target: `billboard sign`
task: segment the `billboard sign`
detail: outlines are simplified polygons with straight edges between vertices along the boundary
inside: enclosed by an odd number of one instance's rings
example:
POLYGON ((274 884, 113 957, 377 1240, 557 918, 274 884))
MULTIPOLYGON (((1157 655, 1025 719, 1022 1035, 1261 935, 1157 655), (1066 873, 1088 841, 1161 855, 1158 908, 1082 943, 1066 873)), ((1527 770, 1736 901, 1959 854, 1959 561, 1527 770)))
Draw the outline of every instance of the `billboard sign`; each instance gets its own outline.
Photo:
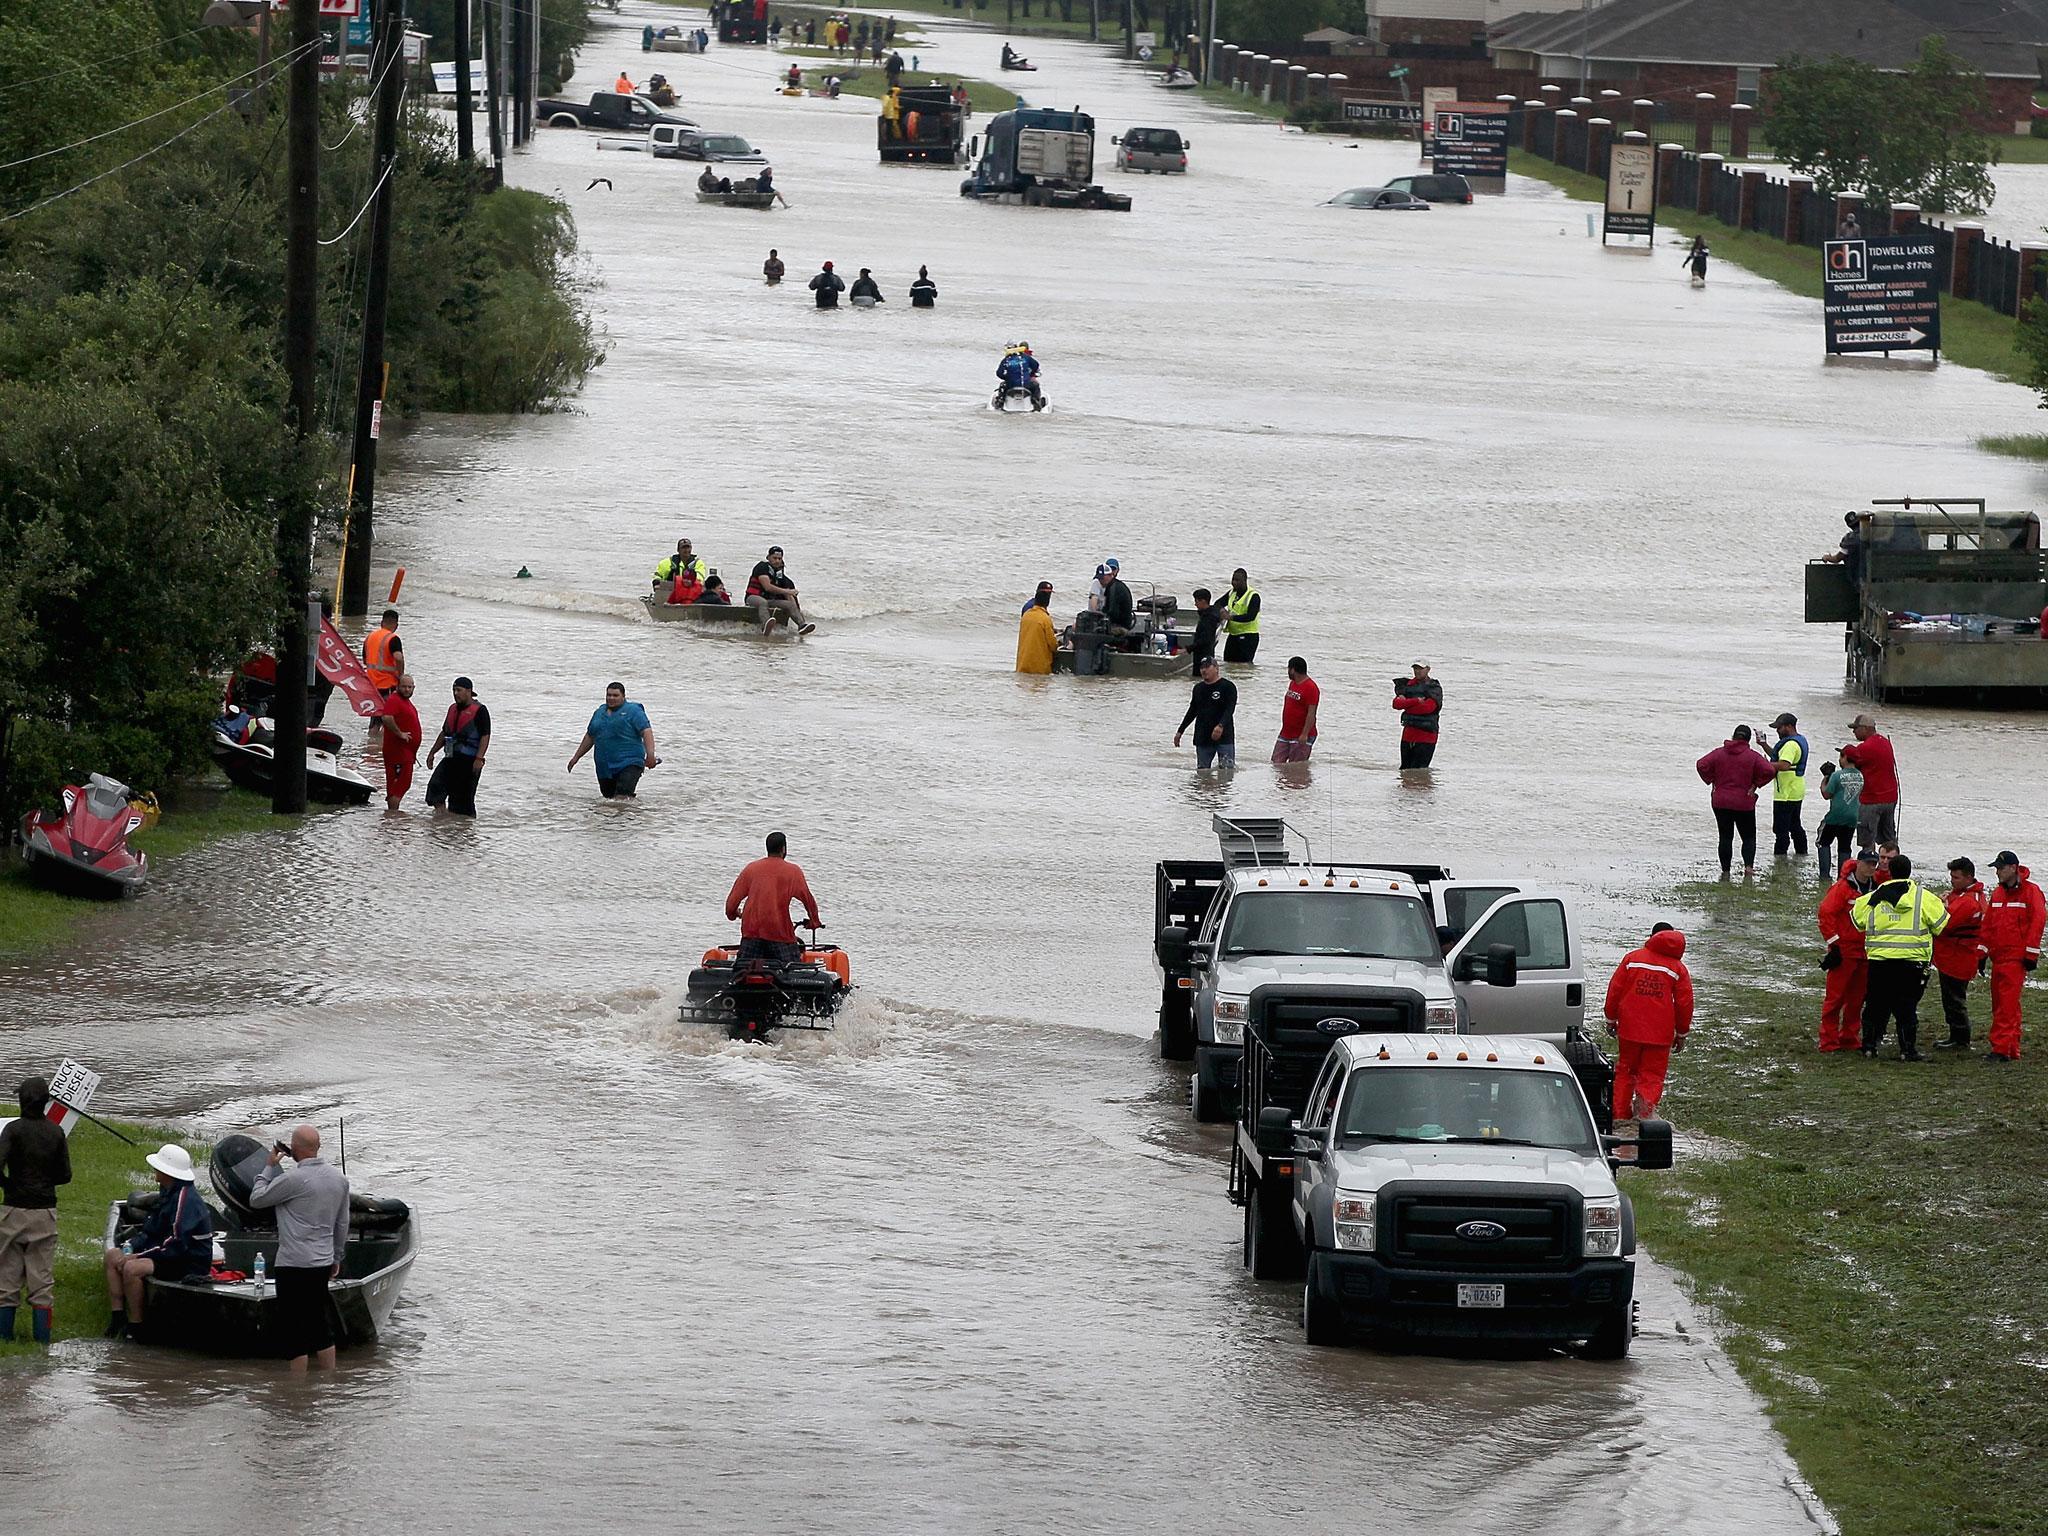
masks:
POLYGON ((1452 102, 1435 112, 1432 167, 1437 174, 1459 174, 1474 180, 1496 183, 1494 190, 1504 189, 1508 152, 1508 109, 1502 104, 1452 102))
POLYGON ((1823 244, 1823 296, 1826 349, 1829 354, 1859 354, 1921 349, 1940 352, 1940 278, 1938 249, 1930 238, 1903 237, 1831 240, 1823 244))

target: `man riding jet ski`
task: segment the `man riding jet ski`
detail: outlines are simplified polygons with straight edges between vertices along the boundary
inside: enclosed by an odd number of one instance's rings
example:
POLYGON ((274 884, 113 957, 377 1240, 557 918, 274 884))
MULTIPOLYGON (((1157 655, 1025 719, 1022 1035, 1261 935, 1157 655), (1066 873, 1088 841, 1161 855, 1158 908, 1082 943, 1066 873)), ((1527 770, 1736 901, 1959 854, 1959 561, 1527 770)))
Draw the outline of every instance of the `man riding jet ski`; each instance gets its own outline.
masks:
POLYGON ((1014 342, 1009 345, 996 370, 1000 385, 992 401, 996 409, 1004 410, 1008 399, 1029 396, 1034 411, 1045 409, 1045 402, 1038 380, 1040 365, 1026 342, 1014 342))

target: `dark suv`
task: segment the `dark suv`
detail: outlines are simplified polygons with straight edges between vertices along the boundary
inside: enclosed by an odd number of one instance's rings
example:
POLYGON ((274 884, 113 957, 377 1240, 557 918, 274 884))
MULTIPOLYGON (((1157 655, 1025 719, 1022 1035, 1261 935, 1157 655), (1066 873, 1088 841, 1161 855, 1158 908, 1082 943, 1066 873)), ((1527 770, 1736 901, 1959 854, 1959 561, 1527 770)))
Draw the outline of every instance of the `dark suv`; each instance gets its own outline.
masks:
POLYGON ((1417 198, 1432 203, 1458 203, 1469 204, 1474 200, 1470 185, 1462 175, 1446 173, 1442 174, 1426 174, 1393 178, 1385 184, 1391 189, 1404 191, 1417 198))

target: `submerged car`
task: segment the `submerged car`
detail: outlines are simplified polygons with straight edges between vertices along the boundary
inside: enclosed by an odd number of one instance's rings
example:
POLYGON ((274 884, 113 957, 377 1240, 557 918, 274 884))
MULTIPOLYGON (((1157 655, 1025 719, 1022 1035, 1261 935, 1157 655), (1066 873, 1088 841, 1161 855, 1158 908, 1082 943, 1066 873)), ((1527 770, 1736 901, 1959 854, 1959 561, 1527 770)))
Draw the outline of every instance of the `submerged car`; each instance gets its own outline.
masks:
POLYGON ((1433 173, 1391 178, 1387 184, 1387 190, 1407 192, 1412 196, 1431 203, 1471 204, 1474 200, 1471 186, 1464 176, 1452 173, 1433 173))
POLYGON ((1405 191, 1390 187, 1352 188, 1328 200, 1326 205, 1375 211, 1395 210, 1399 211, 1428 210, 1429 203, 1405 191))
POLYGON ((1116 162, 1120 171, 1130 172, 1186 173, 1188 144, 1174 128, 1131 128, 1111 141, 1117 148, 1116 162))
POLYGON ((674 152, 678 157, 712 162, 762 164, 767 158, 743 137, 735 134, 694 131, 678 135, 674 152))

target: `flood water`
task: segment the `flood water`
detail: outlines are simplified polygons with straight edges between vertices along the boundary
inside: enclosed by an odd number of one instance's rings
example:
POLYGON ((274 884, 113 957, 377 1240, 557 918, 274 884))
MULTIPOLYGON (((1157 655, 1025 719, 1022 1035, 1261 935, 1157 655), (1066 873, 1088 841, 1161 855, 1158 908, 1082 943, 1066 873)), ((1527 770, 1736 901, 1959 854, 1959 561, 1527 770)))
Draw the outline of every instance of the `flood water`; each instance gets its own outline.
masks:
MULTIPOLYGON (((56 960, 4 969, 6 1059, 39 1067, 69 1052, 107 1072, 101 1105, 215 1131, 345 1115, 354 1183, 415 1202, 428 1240, 388 1342, 305 1391, 272 1371, 75 1342, 0 1390, 10 1515, 104 1530, 140 1506, 171 1530, 968 1531, 1474 1529, 1794 1532, 1824 1526, 1760 1411, 1664 1270, 1644 1264, 1644 1332, 1626 1365, 1308 1351, 1293 1323, 1299 1294, 1241 1274, 1220 1129, 1194 1127, 1152 1038, 1151 862, 1208 851, 1210 813, 1285 814, 1338 855, 1424 859, 1557 884, 1578 902, 1596 974, 1706 868, 1712 825, 1690 763, 1738 722, 1796 710, 1824 752, 1845 735, 1838 630, 1800 624, 1801 567, 1870 496, 1949 493, 2033 506, 2037 472, 1975 452, 1973 435, 2030 423, 2031 396, 1972 372, 1823 368, 1817 307, 1723 265, 1695 292, 1671 250, 1602 253, 1575 206, 1543 186, 1417 215, 1342 212, 1317 201, 1415 167, 1401 147, 1307 139, 1159 91, 1083 45, 1033 41, 1029 97, 1189 134, 1193 175, 1110 179, 1137 198, 1128 216, 971 205, 951 172, 876 165, 871 102, 782 99, 760 49, 652 57, 697 116, 766 145, 792 207, 767 215, 697 205, 693 166, 598 152, 587 134, 543 131, 512 175, 574 205, 610 353, 572 411, 535 420, 430 422, 388 452, 376 578, 406 566, 403 634, 430 721, 456 672, 473 675, 497 726, 476 821, 344 812, 191 855, 56 960), (1241 772, 1204 784, 1170 743, 1182 687, 1014 675, 1015 608, 1043 577, 1065 613, 1103 556, 1178 594, 1247 565, 1268 604, 1260 665, 1240 675, 1241 772), (674 1019, 733 872, 782 827, 862 988, 835 1034, 747 1048, 674 1019), (683 533, 732 580, 779 542, 821 628, 801 645, 702 635, 640 616, 647 569, 683 533), (562 767, 612 677, 648 706, 665 761, 627 805, 562 767), (1449 700, 1434 774, 1402 779, 1386 679, 1429 659, 1449 700), (1322 742, 1307 773, 1283 783, 1262 760, 1293 652, 1323 683, 1322 742), (1055 408, 1039 418, 985 409, 1002 342, 1031 340, 1055 408), (884 280, 886 309, 816 314, 801 284, 824 258, 884 280), (902 294, 923 261, 942 289, 939 309, 911 312, 902 294), (795 281, 768 291, 757 272, 773 243, 795 281)), ((1908 847, 2040 847, 2038 716, 1895 709, 1908 847)), ((633 5, 586 50, 573 91, 646 69, 633 5)), ((992 71, 997 37, 934 30, 923 60, 992 71)), ((1707 1040, 1717 955, 1697 948, 1707 1040)))

